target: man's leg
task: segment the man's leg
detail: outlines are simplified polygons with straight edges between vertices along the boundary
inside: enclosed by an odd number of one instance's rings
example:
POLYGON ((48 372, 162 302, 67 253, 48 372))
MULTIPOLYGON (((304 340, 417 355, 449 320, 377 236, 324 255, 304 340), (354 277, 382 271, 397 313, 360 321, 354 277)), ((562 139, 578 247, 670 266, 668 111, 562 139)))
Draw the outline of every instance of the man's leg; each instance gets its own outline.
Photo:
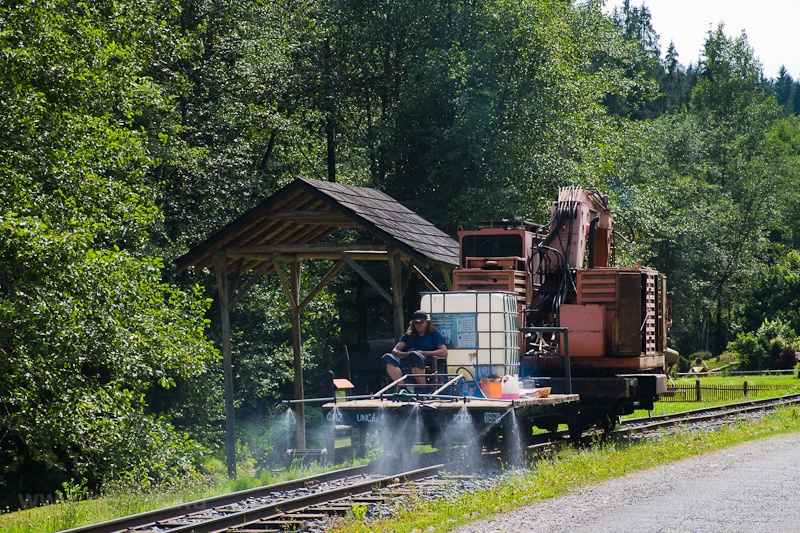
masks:
POLYGON ((390 353, 385 353, 382 358, 382 362, 390 381, 391 382, 395 382, 403 376, 404 372, 400 365, 402 364, 400 360, 397 357, 390 353))
POLYGON ((423 385, 426 383, 426 378, 421 374, 425 374, 425 369, 423 368, 418 368, 412 367, 411 372, 413 373, 411 374, 416 374, 415 378, 418 384, 423 385))
POLYGON ((386 364, 386 371, 389 377, 391 383, 401 378, 403 374, 400 368, 390 364, 386 364))
POLYGON ((425 358, 420 354, 414 351, 410 352, 408 357, 411 367, 411 373, 416 375, 415 378, 418 384, 423 385, 426 383, 426 378, 419 374, 425 374, 425 358))

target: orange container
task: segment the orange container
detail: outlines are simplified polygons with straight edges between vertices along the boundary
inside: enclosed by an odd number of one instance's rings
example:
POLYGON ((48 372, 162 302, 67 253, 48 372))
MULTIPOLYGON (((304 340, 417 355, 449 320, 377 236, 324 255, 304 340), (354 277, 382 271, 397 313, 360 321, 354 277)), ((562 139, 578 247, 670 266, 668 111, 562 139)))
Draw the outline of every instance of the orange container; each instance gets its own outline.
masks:
POLYGON ((482 392, 485 397, 490 398, 496 398, 498 399, 502 397, 502 382, 500 381, 492 382, 482 378, 480 382, 480 387, 482 392))

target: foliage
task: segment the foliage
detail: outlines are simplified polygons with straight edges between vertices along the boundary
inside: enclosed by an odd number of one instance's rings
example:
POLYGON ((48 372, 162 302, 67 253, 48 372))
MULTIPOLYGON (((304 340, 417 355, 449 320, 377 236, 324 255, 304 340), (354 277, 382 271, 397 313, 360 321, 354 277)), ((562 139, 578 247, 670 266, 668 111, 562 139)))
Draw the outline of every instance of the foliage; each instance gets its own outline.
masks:
POLYGON ((760 326, 764 317, 770 317, 774 320, 796 331, 800 330, 800 319, 796 311, 800 302, 800 253, 795 250, 789 250, 784 256, 779 258, 777 262, 765 266, 760 269, 746 293, 746 298, 742 307, 742 326, 747 330, 754 330, 760 326))
POLYGON ((689 356, 689 360, 695 365, 703 365, 705 361, 712 358, 712 353, 706 350, 695 352, 689 356))
POLYGON ((800 112, 800 82, 794 80, 783 65, 779 70, 777 78, 774 79, 771 84, 777 100, 786 115, 798 115, 800 112))
POLYGON ((742 369, 763 369, 792 368, 796 362, 793 346, 797 345, 796 334, 789 324, 777 319, 773 321, 765 320, 755 333, 739 333, 734 341, 728 342, 728 351, 737 355, 742 369))
POLYGON ((619 63, 627 70, 626 74, 631 78, 630 82, 633 86, 624 100, 617 95, 609 94, 606 98, 606 104, 611 113, 635 119, 653 118, 663 112, 665 101, 656 94, 657 86, 676 74, 676 66, 671 65, 666 72, 664 66, 660 60, 661 52, 659 44, 659 37, 652 26, 650 9, 643 3, 641 7, 631 6, 630 0, 624 0, 621 6, 614 9, 612 16, 613 23, 624 38, 624 42, 629 54, 627 61, 619 63))
POLYGON ((758 369, 762 367, 766 353, 756 337, 754 333, 738 333, 736 339, 728 343, 727 351, 737 355, 741 367, 747 369, 758 369))
POLYGON ((46 2, 5 4, 2 8, 0 91, 2 124, 0 150, 0 368, 0 479, 5 499, 24 492, 49 493, 71 478, 86 478, 91 486, 110 478, 129 477, 143 484, 192 470, 192 461, 204 448, 188 434, 208 436, 217 412, 214 406, 216 352, 204 336, 208 303, 196 288, 179 289, 161 282, 162 260, 145 253, 151 227, 159 218, 156 195, 145 176, 151 159, 145 147, 147 133, 132 125, 144 112, 168 106, 170 97, 142 71, 165 55, 187 53, 192 37, 173 33, 167 23, 178 14, 178 4, 146 1, 86 4, 52 0, 46 2), (177 392, 156 405, 157 392, 174 388, 177 392))
POLYGON ((673 298, 676 302, 676 319, 671 338, 680 351, 706 349, 719 354, 736 331, 737 324, 731 318, 739 305, 753 305, 739 296, 749 291, 764 259, 777 251, 770 237, 775 229, 786 227, 782 215, 773 208, 794 197, 793 184, 797 178, 797 150, 788 148, 784 140, 792 136, 776 136, 774 132, 784 128, 777 103, 760 86, 761 69, 744 35, 734 38, 726 37, 721 26, 708 34, 699 76, 688 106, 677 113, 667 114, 655 121, 650 144, 656 148, 648 161, 642 161, 633 177, 638 200, 646 206, 636 221, 644 248, 655 265, 669 276, 673 298))
MULTIPOLYGON (((206 343, 202 322, 197 322, 208 302, 158 283, 158 262, 146 263, 118 250, 102 253, 93 249, 76 256, 62 250, 57 264, 65 270, 51 275, 43 282, 6 282, 10 296, 0 301, 3 329, 2 431, 3 437, 2 475, 9 487, 30 488, 41 482, 40 491, 47 492, 48 481, 79 474, 94 483, 119 476, 134 477, 142 483, 192 469, 190 461, 202 449, 187 436, 175 430, 175 422, 189 430, 191 424, 209 423, 216 410, 198 395, 200 408, 191 413, 200 419, 183 419, 181 409, 191 409, 191 401, 174 411, 175 421, 151 411, 146 398, 155 389, 169 389, 181 381, 203 380, 208 382, 216 356, 206 343)), ((36 256, 50 263, 49 253, 42 248, 36 256)), ((6 260, 23 258, 5 255, 6 260)))
POLYGON ((352 138, 370 157, 370 182, 451 232, 459 222, 516 215, 539 219, 558 185, 568 178, 596 185, 613 173, 612 161, 617 133, 614 122, 605 113, 601 102, 608 93, 625 95, 632 90, 616 65, 590 66, 599 55, 623 56, 621 40, 594 2, 579 6, 539 0, 519 3, 500 1, 469 5, 411 0, 389 4, 386 14, 367 2, 334 1, 328 14, 334 80, 348 79, 332 89, 352 90, 361 97, 354 101, 337 91, 333 105, 363 119, 356 129, 345 130, 348 124, 336 122, 342 136, 363 133, 352 138))

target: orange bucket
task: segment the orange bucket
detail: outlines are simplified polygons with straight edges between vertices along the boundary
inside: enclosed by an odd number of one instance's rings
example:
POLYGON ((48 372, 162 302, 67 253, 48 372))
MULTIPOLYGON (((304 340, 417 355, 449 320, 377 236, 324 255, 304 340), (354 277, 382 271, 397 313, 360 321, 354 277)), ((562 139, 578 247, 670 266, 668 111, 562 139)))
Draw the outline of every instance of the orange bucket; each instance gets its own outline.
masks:
POLYGON ((484 378, 480 379, 480 387, 482 392, 485 397, 490 398, 494 398, 498 399, 502 397, 502 381, 489 381, 484 378))

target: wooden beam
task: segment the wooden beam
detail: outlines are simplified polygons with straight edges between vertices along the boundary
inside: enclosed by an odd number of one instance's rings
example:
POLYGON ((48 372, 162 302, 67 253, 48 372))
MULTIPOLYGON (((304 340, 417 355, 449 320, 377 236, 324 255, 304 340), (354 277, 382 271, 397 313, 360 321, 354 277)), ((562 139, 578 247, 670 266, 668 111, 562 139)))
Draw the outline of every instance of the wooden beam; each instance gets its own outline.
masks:
POLYGON ((439 288, 415 265, 413 265, 414 272, 419 276, 428 287, 432 291, 437 292, 441 292, 439 288))
POLYGON ((291 309, 293 309, 296 304, 293 298, 290 286, 286 278, 281 269, 281 265, 275 263, 274 269, 281 283, 283 290, 291 309))
POLYGON ((216 251, 215 265, 221 312, 222 353, 223 357, 223 378, 226 420, 226 443, 227 473, 230 478, 234 478, 236 474, 235 422, 234 417, 234 396, 232 374, 231 341, 230 310, 229 303, 227 269, 227 259, 223 251, 216 251))
POLYGON ((233 272, 233 280, 230 284, 230 288, 234 290, 238 284, 242 274, 242 269, 244 261, 240 259, 235 262, 235 268, 233 272))
POLYGON ((339 252, 341 256, 355 272, 359 274, 364 279, 385 299, 392 305, 392 299, 391 295, 376 282, 367 272, 350 257, 347 253, 342 251, 343 252, 339 252))
POLYGON ((407 267, 405 275, 403 279, 403 283, 402 288, 404 295, 408 288, 411 278, 415 272, 413 267, 414 263, 412 258, 407 261, 407 267))
POLYGON ((451 291, 453 286, 452 277, 453 267, 449 268, 443 264, 440 264, 439 267, 445 282, 445 286, 447 291, 451 291))
POLYGON ((256 269, 248 282, 238 291, 232 297, 229 305, 231 309, 238 303, 245 294, 247 294, 254 284, 260 280, 273 264, 279 255, 278 253, 274 253, 272 256, 256 269))
MULTIPOLYGON (((372 260, 383 261, 387 260, 387 252, 379 250, 363 251, 344 250, 351 257, 357 260, 372 260)), ((340 252, 298 252, 293 254, 294 256, 302 259, 321 260, 336 260, 340 258, 340 252)))
MULTIPOLYGON (((281 254, 276 260, 276 262, 290 262, 296 259, 307 260, 337 260, 341 258, 338 251, 296 251, 281 254)), ((387 260, 387 252, 378 250, 372 251, 344 251, 357 260, 387 260)), ((260 253, 261 252, 245 253, 229 252, 229 256, 243 258, 252 261, 263 261, 267 260, 271 257, 272 253, 268 252, 260 253)))
POLYGON ((340 258, 338 262, 332 267, 314 288, 303 300, 299 305, 300 310, 303 310, 306 306, 327 284, 345 264, 344 260, 340 258))
POLYGON ((335 211, 329 210, 316 211, 312 210, 297 210, 293 211, 276 212, 268 214, 263 218, 268 219, 309 224, 322 224, 341 228, 348 227, 360 227, 360 224, 345 216, 335 211))
POLYGON ((261 254, 277 252, 291 254, 302 252, 336 252, 343 251, 348 253, 362 251, 376 252, 381 251, 385 252, 388 248, 388 245, 384 243, 368 243, 334 244, 311 243, 307 244, 268 245, 246 246, 234 246, 230 247, 225 250, 228 257, 238 257, 243 255, 257 253, 261 254))

